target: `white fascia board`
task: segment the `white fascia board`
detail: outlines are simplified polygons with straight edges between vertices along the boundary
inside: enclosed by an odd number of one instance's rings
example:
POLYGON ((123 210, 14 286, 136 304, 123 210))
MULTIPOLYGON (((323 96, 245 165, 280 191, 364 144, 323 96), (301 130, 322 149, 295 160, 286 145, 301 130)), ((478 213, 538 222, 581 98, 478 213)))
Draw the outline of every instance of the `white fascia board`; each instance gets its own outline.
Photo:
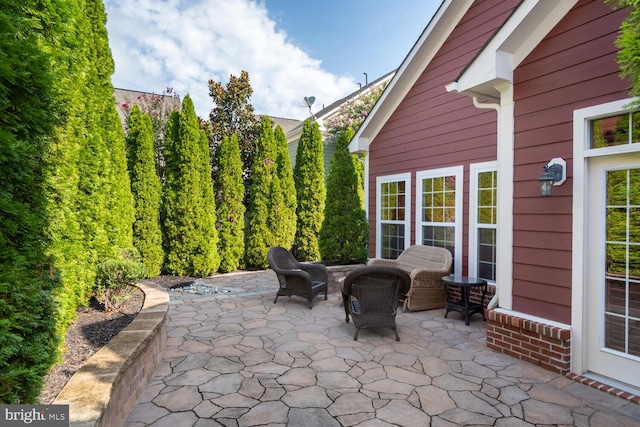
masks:
POLYGON ((400 66, 397 72, 380 98, 356 134, 350 148, 354 145, 361 150, 368 151, 368 144, 373 140, 424 71, 429 63, 437 53, 472 4, 474 0, 444 0, 424 31, 400 66), (363 142, 353 144, 358 140, 363 142))
POLYGON ((447 89, 471 96, 482 97, 489 99, 499 99, 500 92, 494 87, 501 83, 513 81, 513 72, 517 67, 570 10, 578 0, 551 1, 547 0, 524 0, 484 48, 478 57, 472 62, 458 79, 455 86, 451 84, 447 85, 447 89))
POLYGON ((368 152, 368 149, 370 142, 369 138, 361 137, 358 138, 354 137, 350 143, 348 147, 350 153, 354 153, 363 154, 368 152))

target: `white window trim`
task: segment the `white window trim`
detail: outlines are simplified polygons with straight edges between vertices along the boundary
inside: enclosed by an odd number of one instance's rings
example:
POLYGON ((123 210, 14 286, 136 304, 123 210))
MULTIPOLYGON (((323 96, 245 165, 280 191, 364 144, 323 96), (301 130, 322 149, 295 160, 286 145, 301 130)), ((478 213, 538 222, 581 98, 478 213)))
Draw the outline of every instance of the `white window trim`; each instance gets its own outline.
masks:
MULTIPOLYGON (((477 212, 478 200, 477 194, 478 192, 478 175, 483 172, 497 172, 497 161, 492 161, 488 162, 470 164, 470 181, 469 204, 469 237, 468 241, 469 247, 468 270, 471 277, 478 277, 478 272, 477 268, 478 260, 477 242, 478 218, 477 212)), ((489 283, 495 284, 494 281, 489 283)), ((498 243, 496 239, 496 247, 498 243)), ((497 206, 496 211, 497 214, 497 206)))
POLYGON ((456 180, 455 191, 455 205, 456 209, 454 225, 455 229, 455 235, 454 242, 455 246, 454 263, 452 270, 452 274, 462 275, 462 259, 463 255, 462 250, 463 218, 463 174, 464 170, 463 166, 450 167, 416 172, 416 212, 415 216, 416 228, 416 235, 415 240, 416 244, 421 244, 423 238, 422 233, 421 207, 422 181, 425 178, 433 178, 454 175, 456 180))
POLYGON ((405 218, 404 222, 405 230, 405 249, 410 246, 411 229, 411 172, 398 174, 381 176, 376 177, 376 248, 375 253, 378 258, 382 257, 381 246, 381 227, 382 223, 381 218, 381 185, 384 183, 404 181, 406 190, 405 203, 405 218))
POLYGON ((578 374, 586 373, 587 366, 587 357, 585 332, 586 314, 585 308, 587 291, 585 287, 586 261, 585 239, 586 227, 586 213, 589 191, 587 187, 588 177, 586 173, 587 169, 587 160, 593 157, 634 152, 640 151, 640 143, 592 149, 589 145, 589 121, 621 113, 634 111, 627 106, 633 101, 633 97, 573 111, 573 120, 573 195, 572 218, 572 300, 571 317, 572 329, 571 352, 571 372, 578 374))

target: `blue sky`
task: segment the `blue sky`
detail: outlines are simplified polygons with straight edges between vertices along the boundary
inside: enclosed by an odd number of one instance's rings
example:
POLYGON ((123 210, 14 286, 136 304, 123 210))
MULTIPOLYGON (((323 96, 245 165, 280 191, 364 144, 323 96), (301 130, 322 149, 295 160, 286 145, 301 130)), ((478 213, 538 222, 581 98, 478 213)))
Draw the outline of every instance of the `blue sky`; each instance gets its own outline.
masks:
POLYGON ((117 69, 112 79, 115 87, 158 93, 171 86, 182 97, 188 93, 194 101, 197 114, 205 118, 213 106, 207 90, 209 78, 227 84, 230 74, 239 75, 242 70, 248 71, 254 93, 251 100, 256 112, 274 117, 305 118, 309 111, 300 105, 304 96, 316 96, 315 111, 358 89, 360 83, 370 82, 399 67, 439 6, 441 0, 302 0, 105 0, 110 45, 117 69))

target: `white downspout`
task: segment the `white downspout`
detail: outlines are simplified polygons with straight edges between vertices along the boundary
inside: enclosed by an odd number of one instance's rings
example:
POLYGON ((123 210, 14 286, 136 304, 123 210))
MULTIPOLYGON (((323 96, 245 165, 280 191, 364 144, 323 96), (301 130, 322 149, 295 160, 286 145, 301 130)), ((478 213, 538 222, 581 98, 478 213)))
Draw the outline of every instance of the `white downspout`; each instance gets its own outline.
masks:
MULTIPOLYGON (((500 104, 496 103, 481 102, 477 96, 472 97, 474 107, 481 109, 494 109, 497 113, 499 123, 500 117, 501 108, 500 104)), ((496 280, 496 292, 492 298, 489 302, 487 306, 488 309, 493 309, 498 307, 499 297, 499 293, 497 284, 499 280, 496 280)), ((500 173, 497 178, 500 179, 500 173)), ((498 129, 500 128, 498 124, 498 129)))

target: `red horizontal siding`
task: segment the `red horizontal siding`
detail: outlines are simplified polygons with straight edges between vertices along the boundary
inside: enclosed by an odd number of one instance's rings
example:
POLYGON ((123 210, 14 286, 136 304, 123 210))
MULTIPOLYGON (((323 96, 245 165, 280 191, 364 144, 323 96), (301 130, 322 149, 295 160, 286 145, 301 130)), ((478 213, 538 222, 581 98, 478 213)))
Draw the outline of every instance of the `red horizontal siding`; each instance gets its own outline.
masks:
POLYGON ((468 164, 496 159, 496 111, 476 109, 469 98, 446 91, 445 86, 453 81, 505 19, 519 0, 500 1, 476 1, 426 68, 370 145, 369 162, 369 211, 371 230, 369 255, 374 256, 377 242, 375 233, 376 177, 407 172, 412 172, 411 198, 412 202, 411 226, 412 232, 410 243, 415 244, 415 172, 445 167, 463 165, 465 169, 464 244, 463 271, 467 266, 468 200, 468 164))
POLYGON ((614 43, 619 25, 627 14, 623 11, 614 11, 602 1, 581 0, 546 37, 514 72, 515 121, 514 188, 513 309, 570 324, 571 298, 572 229, 573 110, 625 97, 627 84, 620 79, 614 43), (554 197, 540 198, 538 180, 546 163, 554 157, 563 157, 567 162, 567 181, 561 186, 554 188, 554 197))

